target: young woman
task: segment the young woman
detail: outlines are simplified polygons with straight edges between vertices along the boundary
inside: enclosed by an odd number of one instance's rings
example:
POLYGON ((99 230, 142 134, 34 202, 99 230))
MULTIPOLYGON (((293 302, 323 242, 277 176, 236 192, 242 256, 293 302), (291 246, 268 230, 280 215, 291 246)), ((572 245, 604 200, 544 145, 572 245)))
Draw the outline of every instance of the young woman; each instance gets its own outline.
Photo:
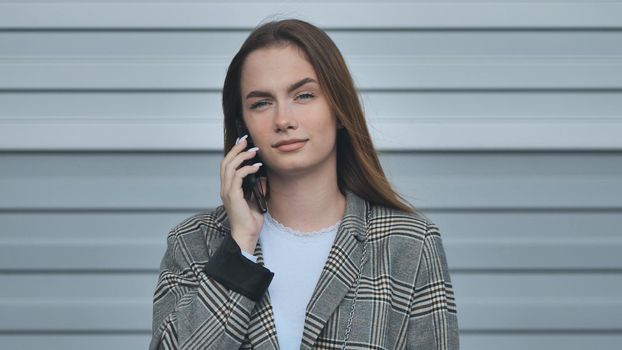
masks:
POLYGON ((223 89, 225 155, 220 164, 220 194, 223 204, 211 212, 193 215, 176 225, 167 236, 168 244, 154 296, 152 349, 459 349, 456 305, 439 228, 395 193, 384 175, 368 131, 358 95, 342 55, 326 33, 307 22, 290 19, 262 24, 250 34, 229 66, 223 89), (257 192, 243 191, 243 179, 252 176, 259 177, 257 192), (265 199, 267 213, 260 210, 261 198, 265 199))

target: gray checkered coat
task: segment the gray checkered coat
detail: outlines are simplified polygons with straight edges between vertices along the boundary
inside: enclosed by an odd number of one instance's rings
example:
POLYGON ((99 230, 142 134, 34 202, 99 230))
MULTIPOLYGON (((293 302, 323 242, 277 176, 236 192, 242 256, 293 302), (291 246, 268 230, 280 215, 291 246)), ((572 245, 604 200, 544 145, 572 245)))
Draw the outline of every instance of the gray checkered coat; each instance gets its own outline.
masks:
MULTIPOLYGON (((373 205, 352 192, 346 191, 347 208, 321 275, 307 306, 301 349, 340 349, 344 341, 347 323, 356 289, 363 246, 366 242, 366 255, 362 269, 354 312, 347 344, 347 349, 411 349, 442 350, 459 348, 457 313, 453 291, 439 229, 436 225, 420 213, 410 214, 382 206, 373 205)), ((269 292, 258 302, 229 289, 205 274, 203 268, 225 235, 231 234, 225 208, 221 205, 209 213, 196 214, 182 221, 171 230, 167 238, 168 245, 160 267, 160 273, 153 300, 153 335, 149 349, 279 349, 269 292)), ((263 265, 261 246, 257 244, 255 252, 257 263, 263 265)))

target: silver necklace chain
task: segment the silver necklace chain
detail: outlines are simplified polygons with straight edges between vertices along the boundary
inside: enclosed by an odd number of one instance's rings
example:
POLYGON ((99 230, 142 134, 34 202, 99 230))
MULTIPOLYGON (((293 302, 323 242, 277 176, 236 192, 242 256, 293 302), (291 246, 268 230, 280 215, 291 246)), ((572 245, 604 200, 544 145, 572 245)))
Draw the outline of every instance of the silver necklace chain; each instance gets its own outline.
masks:
POLYGON ((344 350, 346 349, 346 347, 350 332, 356 303, 360 282, 362 272, 362 268, 365 260, 366 255, 367 241, 367 233, 365 236, 362 253, 360 261, 359 270, 357 279, 357 283, 353 300, 346 329, 344 342, 342 348, 344 350))

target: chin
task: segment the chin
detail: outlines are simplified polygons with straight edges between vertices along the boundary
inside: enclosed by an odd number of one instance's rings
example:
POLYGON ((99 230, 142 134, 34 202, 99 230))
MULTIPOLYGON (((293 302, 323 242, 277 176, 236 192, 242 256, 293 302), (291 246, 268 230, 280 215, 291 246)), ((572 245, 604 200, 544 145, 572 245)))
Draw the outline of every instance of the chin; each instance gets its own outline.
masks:
POLYGON ((309 170, 311 166, 311 164, 301 162, 297 161, 284 161, 279 163, 276 167, 270 167, 271 171, 280 175, 285 175, 290 176, 292 175, 303 174, 309 170))

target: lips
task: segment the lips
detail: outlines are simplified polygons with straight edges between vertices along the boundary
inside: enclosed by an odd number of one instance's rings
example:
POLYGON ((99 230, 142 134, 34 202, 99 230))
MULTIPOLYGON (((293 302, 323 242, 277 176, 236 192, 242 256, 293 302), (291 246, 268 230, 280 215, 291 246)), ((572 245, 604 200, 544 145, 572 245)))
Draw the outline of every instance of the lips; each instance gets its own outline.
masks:
POLYGON ((306 143, 305 139, 302 141, 290 143, 283 143, 279 146, 277 148, 279 151, 284 152, 290 152, 298 150, 304 147, 306 143))
POLYGON ((307 141, 306 139, 291 139, 287 140, 283 140, 276 143, 273 147, 277 148, 283 145, 293 144, 295 143, 307 141))

